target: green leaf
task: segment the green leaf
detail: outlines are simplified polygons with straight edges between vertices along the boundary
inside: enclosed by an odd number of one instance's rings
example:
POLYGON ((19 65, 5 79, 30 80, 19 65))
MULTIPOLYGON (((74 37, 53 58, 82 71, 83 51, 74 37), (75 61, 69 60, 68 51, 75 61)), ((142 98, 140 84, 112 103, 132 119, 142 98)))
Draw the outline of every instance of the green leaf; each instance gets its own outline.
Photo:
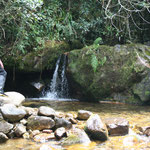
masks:
POLYGON ((91 57, 91 64, 94 71, 95 73, 97 69, 99 62, 98 64, 98 60, 96 56, 96 55, 93 54, 91 57))

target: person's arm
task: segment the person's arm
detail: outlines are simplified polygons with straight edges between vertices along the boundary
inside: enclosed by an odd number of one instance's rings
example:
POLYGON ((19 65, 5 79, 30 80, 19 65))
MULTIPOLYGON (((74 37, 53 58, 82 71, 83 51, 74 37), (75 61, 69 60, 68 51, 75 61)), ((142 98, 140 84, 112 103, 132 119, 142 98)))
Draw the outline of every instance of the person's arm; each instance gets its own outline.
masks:
POLYGON ((0 61, 0 65, 3 69, 4 67, 4 66, 1 60, 0 61))

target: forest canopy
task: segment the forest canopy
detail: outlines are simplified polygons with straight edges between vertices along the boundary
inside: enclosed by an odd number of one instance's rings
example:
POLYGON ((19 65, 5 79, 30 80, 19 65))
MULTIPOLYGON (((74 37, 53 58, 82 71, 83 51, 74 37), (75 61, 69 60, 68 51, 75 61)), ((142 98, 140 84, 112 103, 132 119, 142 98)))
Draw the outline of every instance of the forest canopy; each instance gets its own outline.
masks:
POLYGON ((4 49, 11 48, 12 53, 27 53, 31 51, 36 51, 43 45, 45 40, 67 41, 68 42, 75 40, 79 40, 81 42, 86 45, 91 44, 97 39, 100 39, 100 44, 113 45, 118 43, 123 44, 129 42, 138 42, 143 43, 149 41, 150 36, 150 4, 149 0, 82 0, 19 0, 0 0, 0 49, 1 49, 0 53, 2 53, 4 49))

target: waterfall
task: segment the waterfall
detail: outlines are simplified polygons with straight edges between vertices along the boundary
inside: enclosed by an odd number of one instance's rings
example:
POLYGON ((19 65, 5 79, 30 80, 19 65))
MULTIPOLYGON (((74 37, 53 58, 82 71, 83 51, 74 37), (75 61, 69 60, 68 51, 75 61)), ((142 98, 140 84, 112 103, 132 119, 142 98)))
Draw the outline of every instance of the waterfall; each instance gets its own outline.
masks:
POLYGON ((51 81, 49 85, 49 89, 45 91, 44 92, 44 98, 53 99, 68 98, 68 83, 66 75, 66 70, 67 56, 65 55, 61 56, 57 59, 55 70, 51 81))

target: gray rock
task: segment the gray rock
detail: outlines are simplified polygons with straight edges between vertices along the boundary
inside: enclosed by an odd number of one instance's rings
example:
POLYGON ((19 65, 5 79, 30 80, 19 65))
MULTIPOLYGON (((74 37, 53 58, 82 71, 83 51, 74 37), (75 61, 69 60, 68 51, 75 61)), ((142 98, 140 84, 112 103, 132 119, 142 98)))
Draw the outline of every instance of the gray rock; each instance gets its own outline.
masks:
POLYGON ((21 106, 20 108, 25 110, 27 114, 25 115, 29 117, 29 116, 33 115, 37 115, 38 113, 38 109, 36 108, 27 107, 21 106))
POLYGON ((4 93, 8 96, 0 96, 0 103, 1 105, 6 104, 14 104, 15 106, 19 106, 25 101, 25 97, 21 94, 17 92, 12 92, 14 91, 10 92, 6 92, 4 93))
POLYGON ((87 145, 91 142, 88 136, 85 132, 86 131, 77 128, 73 128, 75 129, 72 129, 68 135, 69 136, 62 141, 62 145, 67 145, 78 144, 82 144, 87 145))
POLYGON ((57 139, 61 139, 63 137, 67 137, 66 129, 63 127, 56 129, 55 133, 54 134, 57 139))
POLYGON ((68 129, 72 128, 72 123, 64 118, 61 118, 55 117, 55 127, 56 129, 62 127, 66 128, 67 129, 68 129))
POLYGON ((9 133, 11 130, 11 128, 12 130, 14 125, 9 123, 4 120, 1 120, 0 123, 0 132, 3 132, 5 134, 9 133))
POLYGON ((15 134, 17 137, 21 137, 25 132, 26 134, 26 126, 25 126, 22 124, 16 124, 15 128, 14 129, 15 134))
POLYGON ((7 141, 8 139, 8 138, 4 133, 0 132, 0 143, 3 143, 7 141))
POLYGON ((45 106, 42 106, 39 108, 38 115, 45 116, 53 117, 53 119, 56 114, 55 110, 49 107, 45 106))
POLYGON ((9 121, 12 122, 16 122, 22 119, 26 114, 26 112, 22 109, 18 108, 13 104, 6 104, 1 107, 1 112, 4 118, 9 121))
POLYGON ((53 128, 55 125, 55 123, 53 119, 49 117, 43 116, 30 116, 27 121, 28 121, 27 124, 27 129, 36 130, 40 130, 53 128))
POLYGON ((84 110, 80 110, 79 109, 77 118, 81 120, 87 120, 92 114, 92 112, 84 110))
POLYGON ((126 119, 122 118, 107 118, 106 120, 105 118, 105 123, 106 125, 110 136, 120 136, 128 134, 129 130, 129 123, 126 119))
POLYGON ((108 131, 105 125, 102 121, 100 117, 98 116, 100 115, 95 114, 97 115, 93 115, 87 120, 85 128, 85 131, 90 137, 91 138, 95 140, 97 140, 104 141, 108 139, 108 131))

